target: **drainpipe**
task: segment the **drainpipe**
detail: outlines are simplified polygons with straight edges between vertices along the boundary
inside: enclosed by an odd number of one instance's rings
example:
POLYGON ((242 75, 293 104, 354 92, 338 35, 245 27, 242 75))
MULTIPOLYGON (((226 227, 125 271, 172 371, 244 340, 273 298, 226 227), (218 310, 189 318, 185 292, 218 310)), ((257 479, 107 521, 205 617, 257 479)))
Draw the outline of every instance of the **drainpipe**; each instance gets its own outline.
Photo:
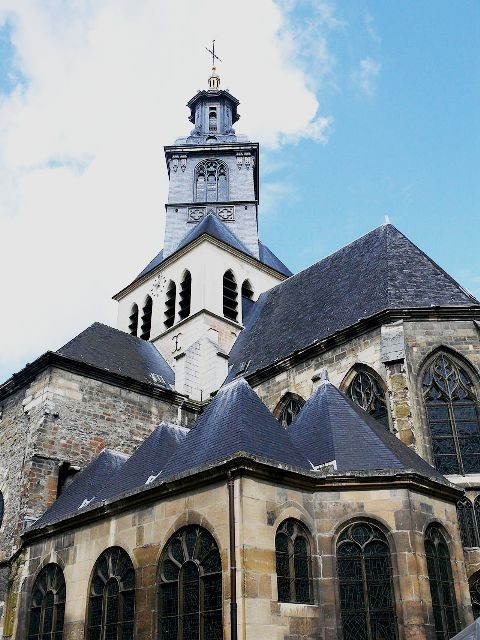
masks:
POLYGON ((234 480, 232 472, 228 469, 227 476, 227 480, 229 507, 229 531, 230 547, 229 551, 230 563, 230 590, 231 594, 230 609, 231 640, 237 640, 237 604, 236 581, 236 574, 237 570, 236 563, 235 540, 235 522, 234 493, 234 480))

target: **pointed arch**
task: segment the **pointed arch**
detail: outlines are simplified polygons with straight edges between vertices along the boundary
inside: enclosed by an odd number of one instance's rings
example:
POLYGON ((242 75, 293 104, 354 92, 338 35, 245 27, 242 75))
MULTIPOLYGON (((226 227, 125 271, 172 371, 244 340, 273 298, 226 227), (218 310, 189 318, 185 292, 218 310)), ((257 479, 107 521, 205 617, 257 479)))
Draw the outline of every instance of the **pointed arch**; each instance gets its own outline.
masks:
POLYGON ((222 570, 221 559, 218 547, 212 535, 203 527, 196 525, 188 525, 175 532, 167 543, 161 557, 158 572, 158 627, 160 640, 169 640, 173 638, 209 638, 209 640, 223 640, 222 605, 222 570))
POLYGON ((479 547, 479 537, 474 507, 471 501, 468 497, 465 496, 457 502, 457 515, 462 542, 464 548, 479 547))
POLYGON ((196 165, 194 175, 194 200, 197 202, 206 202, 225 201, 229 199, 229 190, 228 167, 226 163, 217 159, 209 159, 200 162, 196 165))
POLYGON ((336 540, 337 572, 340 595, 340 605, 344 640, 356 640, 361 637, 365 640, 375 640, 380 637, 389 640, 396 640, 398 636, 398 627, 395 609, 395 601, 390 547, 386 536, 382 529, 369 521, 355 521, 344 528, 336 540))
POLYGON ((360 363, 356 363, 350 370, 344 378, 340 387, 351 400, 387 428, 389 430, 389 415, 387 397, 387 387, 384 381, 376 371, 367 365, 360 363))
POLYGON ((238 317, 238 291, 237 282, 232 270, 228 269, 224 274, 223 279, 223 315, 230 320, 237 321, 238 317))
POLYGON ((282 397, 274 409, 273 414, 284 428, 288 427, 291 424, 303 407, 306 401, 299 395, 291 392, 287 392, 282 397))
POLYGON ((182 279, 180 284, 179 303, 179 316, 182 320, 189 316, 191 312, 191 288, 192 280, 190 271, 185 270, 183 274, 182 279))
POLYGON ((458 615, 450 555, 447 538, 443 529, 438 523, 432 523, 427 527, 424 540, 428 574, 436 636, 440 640, 447 640, 456 634, 459 630, 458 615))
POLYGON ((62 637, 63 633, 66 592, 66 588, 64 576, 62 569, 58 564, 49 563, 41 569, 33 585, 29 612, 28 635, 29 640, 56 640, 62 637))
POLYGON ((241 289, 242 316, 242 321, 245 325, 245 321, 254 303, 253 299, 254 297, 254 292, 253 287, 249 279, 245 279, 242 284, 241 289))
POLYGON ((313 591, 311 559, 312 555, 311 546, 311 534, 302 522, 292 518, 288 518, 281 523, 277 529, 275 539, 276 571, 277 576, 278 602, 287 602, 308 604, 313 602, 313 591))
POLYGON ((131 308, 129 316, 129 321, 128 328, 130 335, 137 336, 138 325, 139 311, 138 306, 135 302, 131 308))
POLYGON ((480 472, 480 407, 475 369, 451 351, 441 348, 431 354, 420 371, 419 381, 424 404, 426 422, 429 428, 434 464, 442 474, 463 474, 480 472))
POLYGON ((167 286, 166 291, 165 300, 164 321, 164 325, 167 329, 174 325, 175 318, 176 296, 176 285, 174 281, 170 280, 167 286))
POLYGON ((133 640, 134 636, 135 604, 135 572, 132 561, 126 551, 120 547, 110 547, 101 554, 94 565, 90 582, 87 618, 86 640, 107 640, 111 638, 122 638, 122 640, 133 640))
POLYGON ((151 296, 147 295, 145 299, 142 311, 140 332, 140 338, 144 340, 149 340, 151 332, 152 313, 153 307, 153 302, 151 296))

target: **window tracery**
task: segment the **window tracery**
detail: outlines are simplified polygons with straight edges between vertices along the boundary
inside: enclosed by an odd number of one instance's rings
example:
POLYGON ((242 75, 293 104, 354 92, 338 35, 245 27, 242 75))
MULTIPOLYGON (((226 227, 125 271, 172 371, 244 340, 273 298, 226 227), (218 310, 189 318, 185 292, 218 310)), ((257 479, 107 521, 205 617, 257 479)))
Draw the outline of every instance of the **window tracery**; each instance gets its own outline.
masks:
POLYGON ((365 370, 359 370, 356 374, 349 386, 347 390, 348 396, 359 406, 388 429, 388 413, 385 392, 376 378, 369 372, 365 370))
POLYGON ((398 636, 389 545, 385 536, 379 528, 367 522, 351 524, 339 537, 337 544, 337 569, 340 592, 340 601, 344 640, 378 640, 396 640, 398 636))
POLYGON ((283 427, 288 427, 293 421, 299 413, 305 404, 305 400, 301 396, 288 392, 281 399, 277 405, 273 413, 283 427))
POLYGON ((215 541, 209 532, 197 525, 190 525, 179 530, 169 541, 163 554, 159 569, 159 592, 158 596, 159 634, 161 640, 223 640, 222 607, 222 569, 219 551, 215 541))
POLYGON ((195 201, 200 202, 226 201, 229 197, 228 190, 228 172, 226 164, 218 160, 205 160, 197 165, 195 172, 195 201))
POLYGON ((470 592, 472 607, 472 612, 475 620, 480 616, 480 573, 476 572, 478 573, 474 575, 470 584, 470 592))
POLYGON ((480 423, 479 404, 473 382, 466 370, 443 353, 436 356, 426 370, 422 379, 423 391, 435 465, 440 472, 447 474, 464 474, 480 471, 480 423))
POLYGON ((283 522, 278 528, 275 539, 276 565, 278 596, 279 602, 312 603, 311 557, 309 535, 304 526, 296 520, 290 519, 283 522))
POLYGON ((62 569, 57 564, 49 563, 41 570, 33 586, 30 606, 28 640, 62 640, 63 634, 66 588, 62 569))
POLYGON ((133 640, 134 634, 135 600, 135 572, 131 561, 127 553, 119 547, 112 547, 101 554, 94 567, 90 588, 87 624, 87 640, 109 640, 114 639, 133 640))
POLYGON ((425 548, 429 581, 436 634, 437 640, 447 640, 458 632, 458 623, 457 610, 449 550, 445 537, 438 525, 430 525, 427 530, 425 536, 425 548))
POLYGON ((478 513, 478 497, 476 500, 476 508, 475 510, 470 498, 464 497, 457 502, 457 514, 462 541, 463 547, 465 548, 478 547, 479 543, 478 522, 476 516, 478 513))

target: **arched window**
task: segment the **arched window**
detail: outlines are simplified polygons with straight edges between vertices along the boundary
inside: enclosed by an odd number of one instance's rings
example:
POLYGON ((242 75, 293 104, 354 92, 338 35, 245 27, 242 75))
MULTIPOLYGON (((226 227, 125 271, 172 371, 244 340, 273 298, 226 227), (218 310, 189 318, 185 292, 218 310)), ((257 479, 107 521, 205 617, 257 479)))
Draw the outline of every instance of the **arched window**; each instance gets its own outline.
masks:
POLYGON ((165 302, 164 321, 164 326, 167 328, 173 326, 175 318, 176 292, 176 283, 170 280, 167 287, 166 292, 165 302))
POLYGON ((438 354, 427 368, 423 377, 423 392, 431 438, 435 465, 440 472, 446 474, 464 474, 480 471, 480 423, 479 406, 473 382, 465 370, 445 354, 438 354))
POLYGON ((215 107, 211 107, 209 110, 209 131, 212 132, 216 132, 217 130, 217 111, 215 107))
POLYGON ((128 329, 130 334, 136 336, 138 328, 138 318, 139 314, 138 305, 134 303, 131 308, 129 318, 129 322, 128 329))
POLYGON ((254 293, 253 288, 249 280, 247 278, 242 284, 241 290, 242 310, 242 320, 244 323, 254 303, 253 300, 254 293))
POLYGON ((450 556, 446 539, 438 525, 430 525, 427 529, 425 536, 425 548, 430 589, 431 594, 436 636, 438 640, 447 640, 457 633, 458 629, 457 607, 455 598, 453 578, 452 574, 450 556))
POLYGON ((457 502, 457 514, 463 547, 467 548, 479 546, 479 540, 478 531, 473 504, 466 496, 457 502))
POLYGON ((179 296, 180 300, 179 305, 179 315, 180 319, 184 319, 190 315, 191 307, 191 283, 192 281, 190 272, 188 270, 184 272, 182 281, 180 285, 180 292, 179 296))
POLYGON ((223 276, 223 315, 227 318, 237 322, 238 314, 238 291, 235 277, 232 271, 228 269, 223 276))
POLYGON ((337 567, 340 595, 340 602, 344 640, 378 640, 396 640, 398 636, 389 545, 385 536, 379 528, 369 523, 364 522, 352 524, 340 534, 337 544, 337 567))
POLYGON ((290 425, 296 417, 306 402, 301 396, 288 392, 281 399, 275 408, 273 413, 282 426, 286 427, 290 425))
POLYGON ((198 164, 195 170, 195 200, 199 202, 205 202, 224 201, 228 200, 228 170, 226 164, 217 160, 207 160, 198 164))
POLYGON ((91 581, 89 599, 87 625, 87 640, 108 640, 112 639, 133 640, 134 634, 135 602, 135 574, 133 565, 127 553, 119 547, 111 547, 101 554, 94 567, 91 581))
POLYGON ((49 563, 41 570, 33 586, 30 607, 28 640, 61 640, 63 633, 66 590, 64 576, 61 568, 57 564, 49 563))
POLYGON ((141 323, 141 332, 140 337, 145 340, 149 340, 151 331, 152 314, 153 302, 151 297, 147 295, 142 312, 141 323))
POLYGON ((298 521, 290 519, 282 523, 278 528, 275 539, 276 565, 278 596, 279 602, 306 603, 312 603, 313 597, 311 570, 311 555, 309 539, 309 535, 305 527, 298 521))
POLYGON ((169 541, 163 553, 159 569, 159 586, 158 603, 160 640, 223 640, 222 610, 222 569, 219 551, 215 541, 209 532, 197 525, 190 525, 177 531, 169 541))
POLYGON ((480 573, 477 572, 470 580, 470 593, 472 605, 472 611, 475 620, 480 616, 480 573))
POLYGON ((376 377, 366 370, 359 370, 355 375, 347 390, 347 395, 359 406, 388 429, 388 413, 385 393, 376 377))

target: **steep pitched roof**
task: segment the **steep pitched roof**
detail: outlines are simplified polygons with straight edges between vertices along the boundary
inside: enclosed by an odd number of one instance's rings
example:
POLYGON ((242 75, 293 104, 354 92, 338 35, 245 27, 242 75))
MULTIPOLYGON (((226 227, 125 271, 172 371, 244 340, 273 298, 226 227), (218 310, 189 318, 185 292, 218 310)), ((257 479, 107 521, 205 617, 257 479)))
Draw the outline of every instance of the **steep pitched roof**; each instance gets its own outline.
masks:
POLYGON ((77 512, 82 506, 86 506, 95 500, 100 488, 110 481, 126 462, 128 455, 108 449, 104 449, 100 454, 89 463, 82 471, 77 474, 69 486, 64 490, 60 496, 46 512, 32 525, 31 529, 37 529, 59 521, 77 512))
POLYGON ((138 381, 153 384, 152 373, 162 377, 167 387, 174 385, 174 372, 161 355, 156 347, 149 342, 103 324, 96 322, 59 349, 56 353, 80 362, 87 363, 99 368, 126 376, 138 381))
POLYGON ((354 324, 359 320, 388 309, 423 308, 434 306, 478 306, 480 303, 392 225, 388 224, 378 228, 303 271, 293 276, 262 295, 256 305, 256 310, 230 351, 231 377, 240 372, 240 363, 250 361, 247 375, 263 368, 354 324))
MULTIPOLYGON (((193 227, 179 243, 174 252, 186 246, 202 235, 207 234, 248 255, 253 255, 246 247, 230 230, 230 229, 213 214, 210 213, 205 216, 201 222, 193 227)), ((259 258, 260 262, 286 276, 291 276, 292 272, 284 264, 266 245, 259 241, 259 258)), ((133 282, 139 279, 162 263, 164 259, 163 248, 147 265, 138 275, 133 282)))
POLYGON ((99 501, 121 495, 132 490, 145 486, 148 480, 160 475, 163 471, 175 452, 189 433, 189 429, 163 421, 144 441, 135 451, 109 482, 98 491, 97 501, 99 501))
POLYGON ((288 435, 295 446, 307 457, 315 468, 330 464, 338 472, 389 470, 412 470, 442 482, 446 482, 444 477, 391 433, 381 424, 350 400, 332 384, 325 380, 309 399, 288 429, 288 435))
POLYGON ((237 453, 242 452, 268 460, 301 468, 311 468, 307 460, 295 449, 283 428, 244 379, 239 379, 221 388, 197 420, 194 426, 176 452, 162 474, 165 478, 223 460, 237 453))

